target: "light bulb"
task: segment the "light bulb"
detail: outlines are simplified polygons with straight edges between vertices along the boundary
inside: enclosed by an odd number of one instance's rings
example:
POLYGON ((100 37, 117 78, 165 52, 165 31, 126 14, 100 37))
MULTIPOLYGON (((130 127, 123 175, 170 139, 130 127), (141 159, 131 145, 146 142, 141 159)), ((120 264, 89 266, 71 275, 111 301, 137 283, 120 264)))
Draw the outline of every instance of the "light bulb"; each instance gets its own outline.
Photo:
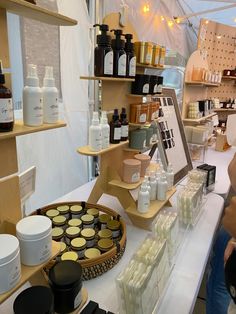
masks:
POLYGON ((164 21, 165 19, 162 15, 161 17, 161 21, 164 21))
POLYGON ((168 24, 169 27, 172 27, 173 25, 173 21, 169 21, 168 24))
POLYGON ((206 19, 205 24, 209 24, 209 20, 207 20, 206 19))
POLYGON ((150 7, 149 4, 145 4, 147 5, 144 5, 143 10, 144 13, 146 13, 150 11, 150 7))

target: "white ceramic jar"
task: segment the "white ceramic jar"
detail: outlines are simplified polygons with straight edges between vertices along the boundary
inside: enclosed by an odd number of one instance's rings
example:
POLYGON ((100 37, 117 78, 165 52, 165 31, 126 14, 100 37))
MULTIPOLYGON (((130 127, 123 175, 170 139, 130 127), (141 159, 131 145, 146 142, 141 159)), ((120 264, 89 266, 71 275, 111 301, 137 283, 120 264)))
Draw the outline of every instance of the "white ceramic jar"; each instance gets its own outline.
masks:
POLYGON ((0 234, 0 290, 0 294, 4 293, 12 289, 19 282, 21 275, 20 253, 19 242, 15 236, 7 234, 0 234))
POLYGON ((21 263, 25 265, 32 266, 38 265, 45 262, 50 259, 52 252, 52 224, 51 220, 47 217, 43 216, 38 216, 34 215, 36 216, 31 216, 24 218, 17 223, 16 227, 16 231, 20 244, 20 249, 21 263))

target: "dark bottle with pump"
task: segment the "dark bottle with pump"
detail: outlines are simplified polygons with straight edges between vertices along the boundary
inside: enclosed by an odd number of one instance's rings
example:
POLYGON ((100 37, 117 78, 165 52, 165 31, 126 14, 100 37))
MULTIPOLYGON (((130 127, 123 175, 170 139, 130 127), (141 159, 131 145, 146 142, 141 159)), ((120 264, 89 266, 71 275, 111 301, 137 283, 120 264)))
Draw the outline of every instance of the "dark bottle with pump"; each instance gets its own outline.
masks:
POLYGON ((113 62, 113 76, 118 77, 125 77, 126 75, 126 53, 124 49, 125 45, 125 41, 121 39, 122 34, 122 30, 116 29, 118 30, 112 30, 110 31, 114 31, 115 37, 116 38, 111 40, 113 41, 111 43, 114 55, 113 62))
POLYGON ((112 76, 113 74, 113 51, 111 47, 111 36, 106 34, 109 30, 109 29, 108 25, 104 24, 95 24, 94 27, 99 26, 99 28, 101 32, 101 34, 97 35, 97 47, 95 48, 94 63, 94 72, 95 76, 112 76))
POLYGON ((114 109, 114 113, 112 119, 112 121, 110 123, 110 143, 116 144, 120 143, 121 137, 121 124, 119 120, 119 118, 118 109, 114 109))
POLYGON ((122 111, 120 115, 121 129, 121 141, 126 141, 128 138, 129 127, 129 123, 127 119, 126 109, 124 108, 122 108, 122 111))
POLYGON ((12 94, 10 90, 5 86, 4 87, 5 81, 5 77, 3 73, 2 72, 2 64, 0 60, 0 132, 8 132, 13 130, 14 120, 14 114, 12 98, 12 94))
POLYGON ((126 40, 125 47, 125 51, 127 56, 126 63, 126 77, 130 78, 134 78, 136 73, 136 57, 134 51, 134 44, 130 41, 132 41, 133 35, 131 34, 126 34, 122 36, 125 36, 126 40))

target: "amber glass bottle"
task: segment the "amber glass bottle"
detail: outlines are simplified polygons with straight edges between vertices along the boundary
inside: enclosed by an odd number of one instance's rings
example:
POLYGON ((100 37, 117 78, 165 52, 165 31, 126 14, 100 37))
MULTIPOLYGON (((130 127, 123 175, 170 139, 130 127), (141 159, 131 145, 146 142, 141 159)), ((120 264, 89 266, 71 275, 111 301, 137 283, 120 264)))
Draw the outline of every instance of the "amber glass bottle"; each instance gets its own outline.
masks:
POLYGON ((12 99, 12 94, 10 90, 5 86, 4 87, 5 81, 5 77, 3 73, 2 72, 2 64, 0 61, 0 132, 8 132, 13 130, 14 120, 14 115, 12 99))
POLYGON ((120 143, 121 137, 121 124, 119 120, 119 118, 118 109, 114 109, 114 112, 112 120, 110 123, 110 143, 116 144, 120 143))

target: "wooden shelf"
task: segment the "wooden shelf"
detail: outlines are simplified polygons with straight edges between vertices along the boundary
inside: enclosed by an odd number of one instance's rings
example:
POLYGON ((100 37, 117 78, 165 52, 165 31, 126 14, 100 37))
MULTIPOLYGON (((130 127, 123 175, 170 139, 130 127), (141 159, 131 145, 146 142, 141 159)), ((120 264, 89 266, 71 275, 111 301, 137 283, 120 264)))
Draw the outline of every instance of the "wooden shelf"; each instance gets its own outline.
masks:
POLYGON ((32 19, 45 23, 54 25, 63 26, 72 26, 77 24, 77 21, 75 20, 60 14, 48 10, 23 0, 1 0, 0 3, 0 8, 3 8, 15 14, 16 14, 32 19))
POLYGON ((222 76, 222 79, 227 80, 236 80, 236 77, 234 76, 222 76))
POLYGON ((2 140, 12 138, 16 136, 19 136, 37 132, 54 129, 64 127, 66 126, 66 123, 62 122, 59 122, 55 124, 44 124, 40 126, 36 127, 25 126, 22 121, 15 121, 14 127, 13 131, 9 132, 4 132, 0 133, 0 140, 2 140))
POLYGON ((213 113, 207 116, 202 117, 198 119, 194 119, 184 118, 183 120, 184 122, 188 122, 199 123, 212 117, 216 115, 216 113, 213 113))
POLYGON ((136 66, 138 68, 145 68, 160 69, 164 69, 164 66, 156 66, 143 64, 137 63, 136 66))
POLYGON ((135 81, 135 79, 125 78, 108 77, 104 77, 88 76, 80 76, 80 79, 87 80, 96 80, 109 81, 113 82, 112 81, 116 82, 120 81, 121 82, 131 82, 135 81))
POLYGON ((84 146, 77 149, 77 152, 83 155, 90 156, 99 156, 116 149, 126 145, 127 143, 128 145, 128 141, 123 141, 118 144, 110 144, 110 146, 109 147, 98 152, 94 152, 89 149, 89 146, 84 146))
POLYGON ((139 182, 130 184, 122 181, 120 180, 110 180, 112 181, 108 182, 110 186, 111 185, 114 186, 119 187, 126 190, 132 190, 136 189, 142 184, 143 180, 143 178, 141 178, 139 182))
POLYGON ((204 87, 202 86, 211 87, 218 87, 222 84, 217 83, 203 82, 197 82, 193 81, 195 82, 191 81, 192 82, 188 81, 184 83, 187 85, 198 86, 204 87))
POLYGON ((149 94, 145 95, 133 94, 127 94, 127 97, 140 98, 144 98, 144 97, 148 98, 155 97, 163 97, 163 94, 151 94, 153 95, 149 94))
MULTIPOLYGON (((48 261, 44 263, 36 266, 29 266, 21 265, 21 277, 20 281, 14 288, 7 292, 3 294, 0 294, 0 304, 6 300, 9 297, 25 283, 36 273, 45 267, 49 262, 50 261, 48 261)), ((59 253, 61 248, 60 243, 53 241, 52 242, 52 254, 51 259, 55 258, 59 253)))
POLYGON ((134 127, 150 127, 151 123, 150 122, 142 123, 133 123, 129 122, 129 126, 134 127))
POLYGON ((230 109, 224 108, 218 108, 214 109, 214 112, 236 112, 236 109, 228 108, 230 109))
POLYGON ((150 150, 151 150, 151 149, 154 145, 158 143, 158 141, 155 141, 157 142, 153 142, 149 147, 146 147, 142 149, 141 150, 128 147, 123 149, 124 151, 138 153, 144 153, 150 150))

